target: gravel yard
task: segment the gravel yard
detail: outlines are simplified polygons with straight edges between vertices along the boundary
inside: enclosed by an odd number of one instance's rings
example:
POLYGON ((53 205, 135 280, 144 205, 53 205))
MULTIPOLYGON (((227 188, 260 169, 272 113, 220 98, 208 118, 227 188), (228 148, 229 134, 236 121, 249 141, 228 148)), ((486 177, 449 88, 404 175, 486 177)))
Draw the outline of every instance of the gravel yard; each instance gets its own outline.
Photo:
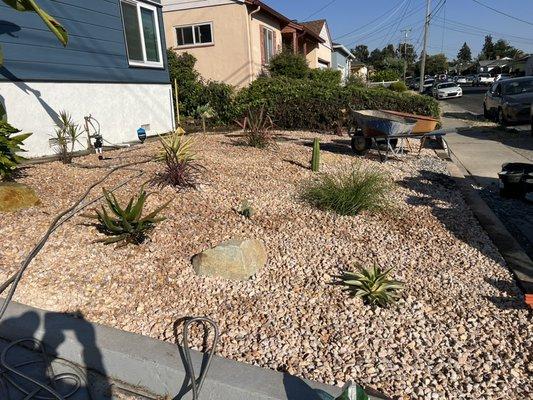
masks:
MULTIPOLYGON (((88 320, 174 342, 173 323, 186 316, 207 315, 218 323, 222 332, 219 355, 339 386, 350 379, 400 399, 525 399, 533 393, 532 372, 533 326, 530 313, 522 305, 520 292, 501 257, 464 202, 446 172, 445 164, 428 151, 421 157, 381 163, 367 159, 362 163, 388 172, 397 183, 393 196, 394 210, 388 215, 362 214, 356 217, 341 216, 316 210, 298 199, 300 184, 314 176, 308 168, 314 134, 281 132, 280 148, 274 152, 240 146, 238 138, 221 135, 197 135, 197 146, 205 166, 200 189, 178 192, 170 188, 156 189, 148 201, 149 210, 170 199, 174 201, 162 214, 169 218, 157 226, 146 243, 116 249, 93 241, 103 236, 79 214, 60 227, 31 265, 18 290, 15 301, 54 311, 82 313, 88 320), (249 281, 237 282, 195 276, 190 260, 194 254, 236 236, 259 239, 265 243, 269 258, 266 267, 249 281), (371 308, 347 296, 340 287, 331 284, 337 274, 358 264, 369 266, 376 262, 385 267, 395 267, 394 277, 407 284, 401 300, 387 309, 371 308), (233 209, 247 198, 257 212, 251 221, 237 214, 233 209)), ((41 236, 52 218, 84 193, 85 188, 104 174, 103 169, 84 169, 55 162, 26 167, 19 181, 30 185, 41 198, 42 206, 0 216, 0 278, 6 279, 41 236)), ((355 160, 344 137, 321 135, 323 171, 345 170, 355 160)), ((131 177, 137 177, 115 192, 122 199, 138 193, 139 186, 162 167, 150 162, 139 167, 145 172, 140 178, 135 171, 118 171, 104 184, 108 189, 131 177)), ((156 141, 138 147, 107 153, 109 165, 139 160, 156 152, 156 141)), ((86 165, 98 163, 93 156, 75 160, 86 165)), ((93 198, 102 194, 98 188, 91 193, 93 198)))

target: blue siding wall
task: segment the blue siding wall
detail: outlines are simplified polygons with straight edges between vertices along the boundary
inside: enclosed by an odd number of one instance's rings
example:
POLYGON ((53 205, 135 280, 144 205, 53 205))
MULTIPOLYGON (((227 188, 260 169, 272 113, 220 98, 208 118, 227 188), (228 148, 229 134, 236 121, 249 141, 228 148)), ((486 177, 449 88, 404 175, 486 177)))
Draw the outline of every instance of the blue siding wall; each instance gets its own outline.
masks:
POLYGON ((159 7, 159 22, 165 69, 130 67, 128 63, 119 0, 40 0, 39 4, 65 27, 69 35, 69 44, 64 48, 36 14, 29 12, 19 12, 0 2, 0 41, 4 54, 4 65, 0 69, 0 80, 84 82, 151 83, 169 83, 166 55, 162 11, 159 7))

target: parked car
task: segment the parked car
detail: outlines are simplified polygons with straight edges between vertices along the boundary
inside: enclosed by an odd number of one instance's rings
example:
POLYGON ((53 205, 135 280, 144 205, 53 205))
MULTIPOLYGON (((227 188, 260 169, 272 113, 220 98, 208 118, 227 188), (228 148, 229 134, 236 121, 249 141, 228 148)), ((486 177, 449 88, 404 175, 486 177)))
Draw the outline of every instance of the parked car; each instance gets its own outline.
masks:
POLYGON ((423 93, 427 93, 431 94, 432 87, 433 87, 436 82, 435 79, 430 79, 432 78, 424 80, 423 93))
POLYGON ((494 82, 498 81, 508 79, 509 79, 512 77, 508 74, 500 74, 496 75, 494 82))
POLYGON ((466 76, 467 85, 468 84, 473 84, 474 78, 475 80, 475 75, 470 75, 466 76))
POLYGON ((519 122, 528 123, 531 118, 531 109, 533 102, 533 77, 521 77, 495 82, 486 93, 483 104, 484 116, 489 119, 496 119, 500 124, 504 125, 514 122, 519 122))
POLYGON ((441 100, 441 99, 452 98, 462 97, 463 94, 462 89, 457 83, 451 82, 446 82, 444 83, 439 83, 433 86, 432 93, 435 98, 441 100))
POLYGON ((473 83, 474 86, 486 85, 490 85, 495 82, 494 81, 494 77, 493 77, 488 73, 480 73, 475 76, 473 83))
POLYGON ((468 82, 467 83, 467 78, 464 76, 456 76, 455 78, 455 82, 458 84, 467 84, 468 82))
POLYGON ((531 134, 533 137, 533 102, 530 108, 531 119, 530 123, 531 121, 531 134))

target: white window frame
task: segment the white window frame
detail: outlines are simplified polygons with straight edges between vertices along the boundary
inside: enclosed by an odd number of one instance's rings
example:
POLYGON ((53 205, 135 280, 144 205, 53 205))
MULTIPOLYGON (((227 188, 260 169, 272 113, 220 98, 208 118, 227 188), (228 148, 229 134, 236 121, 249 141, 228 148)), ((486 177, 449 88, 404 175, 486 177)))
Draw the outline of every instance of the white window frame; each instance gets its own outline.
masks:
POLYGON ((213 21, 207 21, 207 22, 179 25, 173 26, 176 46, 177 49, 200 47, 207 46, 211 46, 215 44, 214 32, 213 25, 213 21), (192 28, 193 39, 194 43, 190 44, 178 45, 178 34, 177 32, 179 28, 188 28, 192 28), (211 32, 211 42, 197 43, 196 32, 195 28, 204 25, 209 25, 211 32))
POLYGON ((125 39, 126 43, 126 52, 130 66, 154 68, 164 68, 161 38, 161 34, 159 24, 158 8, 152 5, 134 0, 120 0, 120 6, 125 39), (126 30, 124 23, 124 18, 122 14, 122 2, 136 6, 137 10, 137 16, 140 32, 143 57, 144 61, 132 60, 128 56, 126 30), (141 8, 149 10, 153 12, 157 39, 157 49, 160 62, 149 61, 147 60, 146 49, 146 45, 142 23, 141 14, 141 8))
POLYGON ((274 35, 274 30, 266 26, 262 26, 263 32, 263 34, 265 46, 265 64, 267 65, 269 64, 271 59, 274 57, 276 49, 275 50, 274 35), (270 49, 271 51, 269 53, 269 46, 268 35, 270 32, 272 40, 270 43, 270 49))

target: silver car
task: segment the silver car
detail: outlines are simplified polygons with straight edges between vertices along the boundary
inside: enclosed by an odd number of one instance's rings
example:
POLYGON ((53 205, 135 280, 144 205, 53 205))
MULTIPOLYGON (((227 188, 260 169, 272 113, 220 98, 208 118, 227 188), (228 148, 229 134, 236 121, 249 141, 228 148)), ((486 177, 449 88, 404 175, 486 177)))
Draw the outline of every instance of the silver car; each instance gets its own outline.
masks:
POLYGON ((440 83, 433 86, 432 93, 435 98, 440 100, 449 98, 453 98, 462 97, 463 94, 462 89, 457 83, 451 82, 446 82, 444 83, 440 83))

